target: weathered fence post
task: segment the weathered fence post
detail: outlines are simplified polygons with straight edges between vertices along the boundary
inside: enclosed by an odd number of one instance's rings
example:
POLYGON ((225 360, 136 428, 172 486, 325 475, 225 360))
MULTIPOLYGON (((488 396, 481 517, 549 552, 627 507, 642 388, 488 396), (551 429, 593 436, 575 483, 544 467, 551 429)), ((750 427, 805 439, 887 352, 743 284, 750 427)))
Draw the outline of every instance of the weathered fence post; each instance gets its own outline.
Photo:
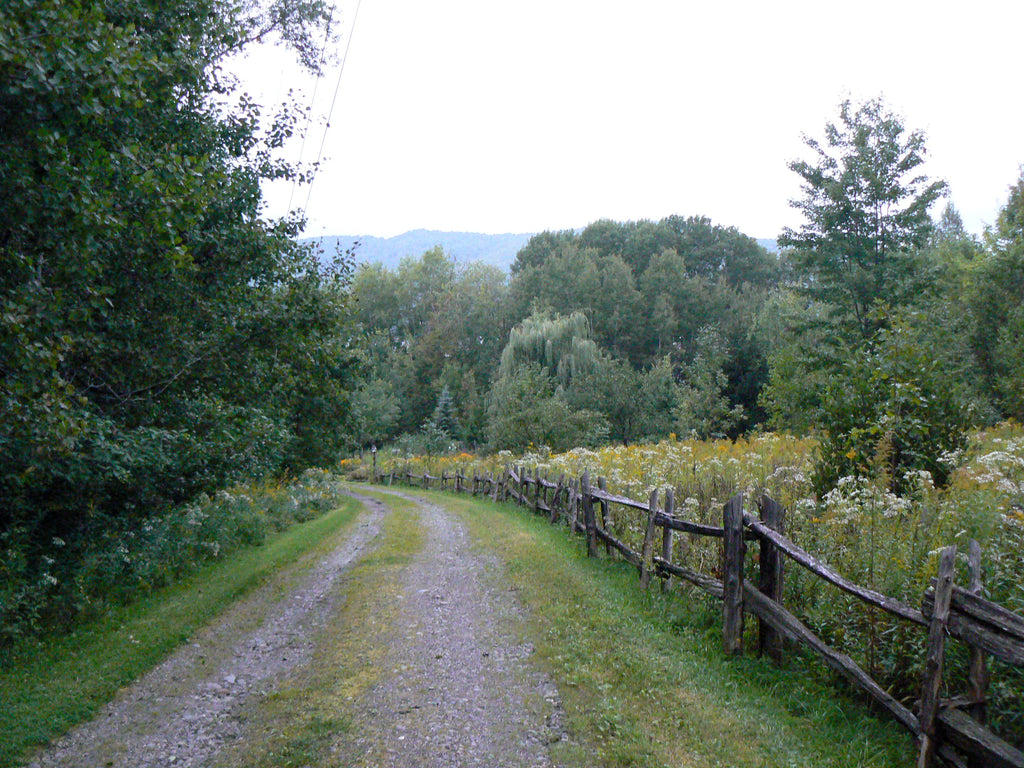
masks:
POLYGON ((564 488, 565 474, 561 473, 558 479, 550 505, 549 523, 554 524, 558 522, 559 512, 558 507, 564 488))
POLYGON ((640 573, 640 580, 641 588, 647 589, 654 571, 653 558, 653 549, 656 526, 658 492, 655 488, 650 494, 647 521, 641 554, 640 573))
MULTIPOLYGON (((968 695, 975 703, 969 706, 968 711, 978 722, 984 723, 986 719, 986 701, 989 682, 989 676, 985 653, 979 648, 971 645, 968 684, 968 695)), ((970 581, 968 589, 972 594, 981 596, 982 592, 981 573, 981 548, 979 543, 972 538, 969 543, 968 561, 970 581)))
MULTIPOLYGON (((759 569, 759 591, 774 602, 781 603, 783 558, 781 553, 773 542, 763 537, 760 542, 759 569)), ((776 663, 782 663, 782 639, 776 630, 759 617, 758 622, 758 656, 766 654, 776 663)), ((759 504, 759 517, 765 525, 780 534, 784 534, 784 507, 767 496, 763 496, 759 504)))
POLYGON ((569 526, 571 534, 575 534, 578 520, 580 501, 580 491, 581 487, 580 480, 574 478, 570 484, 569 511, 569 526))
POLYGON ((589 472, 584 472, 581 481, 581 493, 580 502, 584 518, 584 523, 586 532, 587 546, 587 553, 588 557, 595 557, 597 546, 596 523, 593 505, 593 500, 590 494, 590 489, 589 472))
POLYGON ((535 467, 534 470, 534 477, 533 510, 534 514, 539 514, 540 510, 541 492, 541 477, 539 468, 535 467))
MULTIPOLYGON (((601 526, 604 531, 611 533, 610 506, 606 500, 602 498, 600 501, 601 513, 601 526)), ((607 480, 603 477, 598 477, 598 488, 602 491, 607 491, 607 480)), ((606 554, 611 554, 611 543, 605 540, 605 546, 606 554)))
POLYGON ((745 548, 743 525, 743 497, 741 493, 732 499, 724 506, 723 515, 724 548, 723 569, 723 642, 725 654, 738 654, 742 649, 743 623, 743 571, 745 548))
MULTIPOLYGON (((666 525, 663 529, 661 553, 661 559, 668 564, 672 561, 673 553, 673 530, 666 525)), ((674 515, 674 491, 671 487, 666 490, 665 507, 664 512, 666 516, 671 517, 674 515)), ((662 578, 661 587, 662 592, 668 591, 669 585, 669 579, 666 573, 666 578, 662 578)))
POLYGON ((956 546, 952 545, 943 549, 940 555, 938 575, 935 588, 934 607, 929 628, 929 634, 922 689, 920 718, 921 744, 917 764, 918 768, 927 768, 931 765, 937 746, 935 720, 939 705, 939 696, 942 677, 945 637, 952 593, 956 546))

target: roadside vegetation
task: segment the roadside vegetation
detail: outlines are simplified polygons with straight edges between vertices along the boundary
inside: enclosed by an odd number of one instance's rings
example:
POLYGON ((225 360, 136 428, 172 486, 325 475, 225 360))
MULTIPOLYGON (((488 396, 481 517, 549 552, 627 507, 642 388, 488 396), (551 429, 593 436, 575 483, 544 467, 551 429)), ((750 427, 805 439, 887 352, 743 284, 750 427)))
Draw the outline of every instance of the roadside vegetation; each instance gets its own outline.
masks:
MULTIPOLYGON (((259 547, 252 542, 222 550, 217 560, 195 566, 176 583, 147 589, 146 596, 126 603, 108 601, 102 614, 66 633, 23 639, 8 651, 0 668, 0 700, 6 703, 0 710, 0 768, 19 766, 27 751, 44 745, 78 723, 88 720, 122 688, 153 667, 222 612, 280 570, 298 563, 299 571, 316 563, 314 553, 323 553, 355 518, 360 505, 350 499, 331 496, 311 508, 299 493, 291 497, 281 489, 236 488, 234 493, 263 501, 263 510, 256 504, 248 512, 252 527, 268 529, 259 547), (258 521, 269 516, 266 509, 291 506, 293 511, 289 526, 282 528, 280 515, 273 524, 258 521)), ((133 551, 135 558, 145 558, 153 553, 133 551)), ((136 594, 127 586, 122 594, 136 594)))
MULTIPOLYGON (((769 433, 731 440, 700 441, 671 439, 655 444, 572 450, 558 455, 543 451, 514 456, 507 452, 479 459, 469 454, 407 457, 390 453, 377 456, 379 471, 428 472, 438 478, 442 472, 500 473, 510 464, 541 470, 553 480, 560 476, 579 477, 584 471, 607 480, 610 491, 644 501, 652 490, 673 488, 677 517, 720 526, 723 503, 740 492, 752 500, 765 493, 787 507, 786 536, 855 582, 916 606, 936 571, 939 548, 952 544, 960 544, 958 583, 966 583, 966 542, 973 537, 982 544, 985 595, 1017 613, 1024 611, 1024 427, 1009 422, 973 434, 962 454, 948 458, 954 468, 941 489, 923 470, 912 473, 902 494, 895 493, 882 477, 848 475, 823 497, 815 494, 813 476, 818 442, 769 433)), ((924 634, 881 618, 869 608, 793 566, 786 569, 784 603, 823 638, 853 658, 909 705, 918 695, 924 634)), ((990 715, 995 726, 1010 740, 1024 739, 1024 719, 1017 703, 1024 694, 1024 676, 1019 670, 993 661, 990 715)), ((696 536, 677 547, 676 560, 696 570, 715 575, 720 557, 717 541, 696 536)), ((639 550, 645 522, 638 512, 612 506, 614 534, 639 550)), ((966 650, 954 644, 946 660, 951 689, 962 686, 969 665, 966 650)), ((349 473, 365 474, 366 464, 353 459, 342 463, 349 473)))

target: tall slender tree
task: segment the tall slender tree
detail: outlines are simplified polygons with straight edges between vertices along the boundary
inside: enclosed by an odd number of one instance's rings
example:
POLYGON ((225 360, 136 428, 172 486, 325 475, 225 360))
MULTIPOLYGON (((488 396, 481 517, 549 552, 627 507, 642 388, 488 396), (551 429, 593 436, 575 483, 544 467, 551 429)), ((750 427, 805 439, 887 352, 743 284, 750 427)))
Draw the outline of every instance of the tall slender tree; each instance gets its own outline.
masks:
POLYGON ((913 251, 925 244, 932 229, 929 208, 946 192, 946 182, 930 180, 920 169, 926 158, 925 137, 920 130, 907 131, 901 118, 888 109, 879 98, 856 106, 846 99, 840 106, 839 123, 827 123, 823 142, 806 136, 804 141, 814 154, 813 160, 794 160, 788 166, 802 178, 802 196, 791 204, 806 217, 799 230, 785 229, 778 241, 781 247, 793 249, 793 263, 805 279, 801 287, 809 296, 832 305, 839 320, 865 340, 880 327, 871 310, 878 301, 899 304, 914 293, 915 267, 913 251))

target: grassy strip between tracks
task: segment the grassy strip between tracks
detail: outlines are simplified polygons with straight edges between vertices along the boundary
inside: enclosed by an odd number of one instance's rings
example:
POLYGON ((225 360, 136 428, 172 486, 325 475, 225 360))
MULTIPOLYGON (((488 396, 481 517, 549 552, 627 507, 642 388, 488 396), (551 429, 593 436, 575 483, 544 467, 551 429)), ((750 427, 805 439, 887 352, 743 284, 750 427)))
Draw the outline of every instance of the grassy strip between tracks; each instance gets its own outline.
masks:
MULTIPOLYGON (((340 600, 333 618, 320 632, 311 664, 298 670, 269 693, 251 701, 239 715, 246 721, 248 738, 235 749, 214 759, 211 768, 319 768, 368 765, 367 748, 376 755, 380 750, 375 742, 357 743, 355 704, 385 675, 394 674, 383 666, 391 638, 399 631, 398 617, 405 588, 405 571, 422 548, 424 539, 416 503, 390 494, 382 494, 359 485, 355 490, 384 502, 389 510, 383 520, 380 544, 353 564, 340 587, 340 600)), ((366 733, 379 735, 373 727, 366 733)))
POLYGON ((205 566, 193 575, 132 605, 110 611, 107 615, 64 636, 48 638, 21 649, 0 673, 0 768, 16 767, 34 748, 47 743, 80 722, 88 720, 123 687, 159 663, 175 649, 234 602, 287 566, 294 564, 301 570, 317 562, 314 557, 304 558, 305 553, 323 552, 354 521, 360 508, 358 502, 346 498, 337 509, 315 519, 289 528, 263 545, 233 553, 220 562, 205 566))
POLYGON ((539 658, 557 682, 578 747, 586 755, 564 755, 571 762, 619 766, 805 766, 809 768, 906 765, 913 761, 911 739, 892 722, 878 720, 862 705, 843 695, 815 670, 815 661, 796 659, 782 670, 752 656, 727 660, 720 651, 720 632, 708 603, 692 593, 639 590, 636 570, 623 563, 586 559, 581 540, 515 507, 448 495, 424 494, 458 513, 480 547, 493 551, 506 563, 504 577, 527 604, 539 658))

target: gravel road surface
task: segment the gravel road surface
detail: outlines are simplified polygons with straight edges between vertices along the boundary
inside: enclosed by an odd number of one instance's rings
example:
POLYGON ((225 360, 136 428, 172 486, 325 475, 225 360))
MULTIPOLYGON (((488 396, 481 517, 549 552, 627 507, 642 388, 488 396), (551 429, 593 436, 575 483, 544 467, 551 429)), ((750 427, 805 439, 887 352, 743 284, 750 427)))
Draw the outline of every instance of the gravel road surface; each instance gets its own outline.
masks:
MULTIPOLYGON (((425 544, 403 573, 398 617, 392 637, 376 639, 387 648, 377 682, 351 705, 352 728, 337 738, 328 765, 427 768, 434 766, 550 766, 549 745, 567 738, 557 689, 531 659, 533 647, 520 631, 525 609, 499 579, 500 563, 475 549, 464 527, 444 506, 415 499, 425 544)), ((244 750, 249 735, 242 709, 270 694, 281 680, 310 664, 319 631, 343 606, 339 596, 347 570, 378 547, 388 509, 383 503, 361 496, 366 510, 351 532, 337 547, 299 579, 286 572, 230 608, 224 615, 155 669, 121 692, 93 721, 75 729, 28 764, 32 768, 130 768, 203 766, 244 750)))

